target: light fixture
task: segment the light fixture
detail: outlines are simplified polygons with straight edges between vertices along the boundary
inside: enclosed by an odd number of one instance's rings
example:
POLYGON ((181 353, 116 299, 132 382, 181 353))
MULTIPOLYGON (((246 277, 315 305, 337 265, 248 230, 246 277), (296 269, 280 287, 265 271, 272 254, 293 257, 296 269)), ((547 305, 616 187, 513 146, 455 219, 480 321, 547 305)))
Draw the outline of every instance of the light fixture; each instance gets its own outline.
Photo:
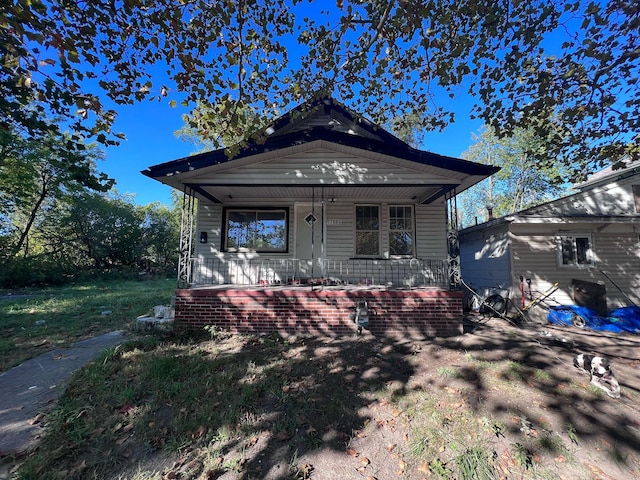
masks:
POLYGON ((200 235, 199 239, 200 243, 207 243, 208 239, 208 235, 206 231, 202 231, 201 233, 200 231, 200 235))

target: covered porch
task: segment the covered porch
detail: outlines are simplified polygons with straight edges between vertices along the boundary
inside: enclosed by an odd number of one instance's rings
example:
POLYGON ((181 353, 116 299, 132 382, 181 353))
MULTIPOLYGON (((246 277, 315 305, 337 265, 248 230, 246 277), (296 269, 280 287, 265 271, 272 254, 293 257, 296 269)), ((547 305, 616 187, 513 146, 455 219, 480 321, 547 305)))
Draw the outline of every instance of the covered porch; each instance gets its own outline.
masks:
POLYGON ((278 332, 338 335, 353 333, 360 326, 380 335, 392 332, 424 336, 452 335, 462 332, 462 295, 459 291, 460 270, 457 237, 456 194, 494 173, 498 169, 414 148, 330 98, 320 98, 296 108, 266 128, 261 142, 250 141, 231 157, 223 148, 150 167, 144 174, 184 192, 183 215, 175 315, 177 325, 194 326, 211 325, 235 332, 278 332), (366 310, 367 324, 358 323, 352 314, 366 310))

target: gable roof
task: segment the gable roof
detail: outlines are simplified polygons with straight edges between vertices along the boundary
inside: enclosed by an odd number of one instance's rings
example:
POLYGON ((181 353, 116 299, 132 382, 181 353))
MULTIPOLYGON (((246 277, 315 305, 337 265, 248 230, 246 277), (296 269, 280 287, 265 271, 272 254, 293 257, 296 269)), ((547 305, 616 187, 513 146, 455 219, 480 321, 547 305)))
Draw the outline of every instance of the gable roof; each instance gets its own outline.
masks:
POLYGON ((575 186, 575 192, 513 213, 462 229, 459 233, 464 234, 509 223, 560 223, 569 222, 592 223, 612 222, 625 223, 640 223, 640 214, 630 213, 629 209, 634 202, 626 198, 614 198, 610 192, 620 182, 637 176, 640 181, 640 162, 635 162, 622 169, 606 168, 594 174, 586 181, 575 186))
POLYGON ((424 178, 415 185, 431 185, 431 192, 423 191, 419 197, 423 203, 428 203, 454 189, 459 192, 467 188, 498 171, 499 167, 484 165, 413 148, 384 129, 353 113, 332 98, 322 98, 299 106, 279 118, 263 130, 265 142, 250 139, 231 159, 225 149, 198 154, 159 164, 142 171, 144 175, 181 190, 187 187, 214 201, 220 201, 214 183, 221 183, 220 177, 213 182, 210 175, 220 174, 240 165, 258 164, 298 152, 314 150, 346 154, 350 157, 362 157, 380 162, 397 163, 405 169, 432 175, 431 183, 424 178), (206 182, 198 181, 200 172, 210 176, 206 182), (437 184, 439 188, 432 188, 437 184))

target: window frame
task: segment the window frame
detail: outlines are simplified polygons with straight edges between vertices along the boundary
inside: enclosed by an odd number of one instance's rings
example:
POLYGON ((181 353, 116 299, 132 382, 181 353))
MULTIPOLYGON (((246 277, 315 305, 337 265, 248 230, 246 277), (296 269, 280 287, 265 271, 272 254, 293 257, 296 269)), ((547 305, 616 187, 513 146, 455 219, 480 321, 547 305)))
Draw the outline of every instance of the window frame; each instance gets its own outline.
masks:
POLYGON ((382 242, 381 204, 363 203, 355 203, 353 210, 354 219, 353 223, 354 241, 353 248, 354 258, 381 258, 382 242), (374 232, 374 230, 368 230, 366 229, 358 230, 358 217, 357 213, 359 207, 376 207, 378 212, 377 219, 378 217, 377 242, 378 252, 374 254, 359 254, 357 251, 358 239, 358 232, 374 232))
POLYGON ((592 268, 595 264, 593 237, 591 233, 581 232, 563 232, 558 234, 556 238, 557 254, 557 263, 560 268, 576 268, 581 269, 592 268), (565 263, 564 247, 565 240, 570 238, 574 240, 572 246, 573 247, 572 254, 575 259, 575 261, 571 263, 565 263), (578 257, 579 249, 576 243, 577 239, 586 239, 588 243, 588 247, 585 252, 587 261, 583 263, 580 263, 578 257))
POLYGON ((224 207, 222 216, 223 222, 223 230, 221 250, 226 253, 256 253, 279 254, 285 254, 289 252, 289 238, 290 220, 289 209, 286 207, 224 207), (242 213, 252 212, 256 214, 256 218, 259 213, 266 212, 272 213, 278 211, 283 213, 284 227, 284 246, 280 249, 274 249, 239 247, 229 247, 229 219, 231 213, 238 212, 244 212, 242 213))
POLYGON ((388 222, 388 245, 389 257, 394 259, 415 258, 416 252, 416 231, 415 210, 414 205, 410 204, 387 204, 388 222), (391 254, 391 237, 393 232, 410 232, 412 242, 411 249, 411 253, 403 254, 391 254), (409 218, 411 222, 411 230, 401 229, 392 229, 391 224, 392 220, 391 213, 391 208, 398 208, 409 209, 409 218))

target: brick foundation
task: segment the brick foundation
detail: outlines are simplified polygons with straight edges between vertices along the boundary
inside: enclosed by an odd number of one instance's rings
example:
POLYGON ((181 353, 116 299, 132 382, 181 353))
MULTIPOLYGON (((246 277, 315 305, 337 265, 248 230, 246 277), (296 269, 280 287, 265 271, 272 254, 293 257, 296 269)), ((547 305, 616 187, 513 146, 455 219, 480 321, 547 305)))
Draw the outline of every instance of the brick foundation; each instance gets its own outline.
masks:
POLYGON ((376 336, 423 337, 448 336, 462 334, 462 293, 435 289, 395 290, 375 289, 366 290, 293 288, 268 289, 201 288, 176 290, 175 303, 175 324, 179 327, 197 327, 212 325, 224 330, 239 333, 279 333, 321 336, 340 336, 353 334, 357 329, 349 316, 358 302, 367 302, 370 310, 369 329, 376 336))

